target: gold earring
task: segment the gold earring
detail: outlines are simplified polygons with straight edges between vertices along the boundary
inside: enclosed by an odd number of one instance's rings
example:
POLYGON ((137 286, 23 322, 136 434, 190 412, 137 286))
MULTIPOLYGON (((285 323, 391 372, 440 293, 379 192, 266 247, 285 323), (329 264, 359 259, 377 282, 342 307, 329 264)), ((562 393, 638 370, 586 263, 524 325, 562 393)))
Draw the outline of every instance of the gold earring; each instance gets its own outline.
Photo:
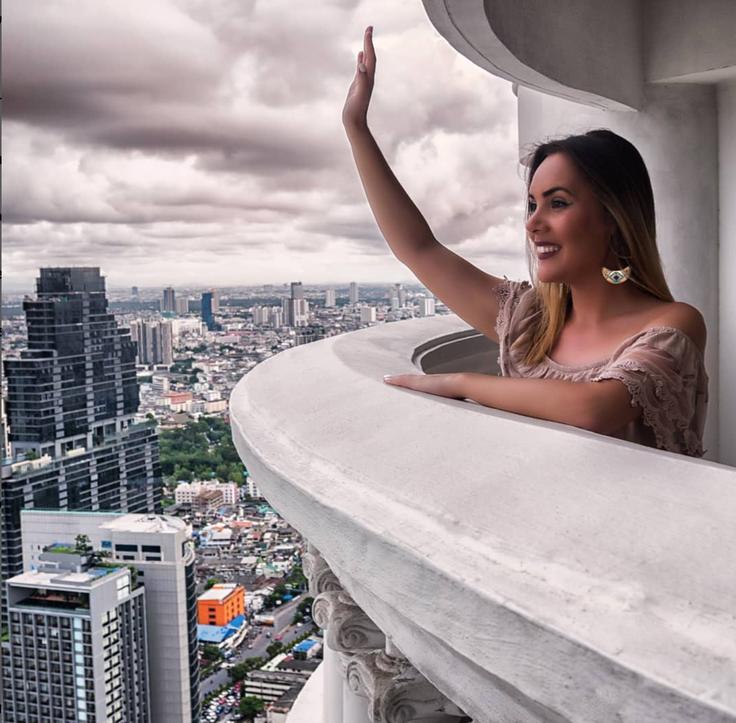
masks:
POLYGON ((616 285, 624 283, 630 278, 631 272, 631 267, 629 266, 622 269, 617 269, 611 270, 605 267, 601 268, 602 275, 607 282, 616 285))

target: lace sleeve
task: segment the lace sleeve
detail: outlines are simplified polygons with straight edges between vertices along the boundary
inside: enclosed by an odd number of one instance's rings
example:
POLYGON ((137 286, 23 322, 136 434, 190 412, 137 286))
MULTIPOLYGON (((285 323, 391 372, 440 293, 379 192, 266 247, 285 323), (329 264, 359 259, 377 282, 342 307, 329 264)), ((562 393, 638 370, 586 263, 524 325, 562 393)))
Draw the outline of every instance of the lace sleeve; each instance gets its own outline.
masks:
POLYGON ((517 306, 520 296, 532 287, 528 281, 513 281, 504 276, 504 280, 494 288, 494 292, 499 304, 495 327, 496 332, 500 341, 508 336, 510 326, 513 313, 517 306))
POLYGON ((631 405, 642 409, 642 422, 653 430, 658 448, 699 457, 703 455, 702 436, 706 413, 708 380, 701 352, 687 335, 675 328, 660 327, 644 331, 631 345, 626 347, 605 367, 589 379, 594 382, 606 379, 617 379, 625 385, 631 396, 631 405))

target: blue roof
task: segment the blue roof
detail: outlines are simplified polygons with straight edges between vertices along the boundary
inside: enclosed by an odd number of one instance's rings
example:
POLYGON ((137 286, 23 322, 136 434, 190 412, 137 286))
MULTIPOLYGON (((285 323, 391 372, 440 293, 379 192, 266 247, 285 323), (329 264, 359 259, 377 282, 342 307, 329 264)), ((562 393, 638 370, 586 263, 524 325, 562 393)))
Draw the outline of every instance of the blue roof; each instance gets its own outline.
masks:
POLYGON ((294 646, 293 650, 299 652, 307 652, 312 647, 317 644, 317 641, 309 639, 307 639, 298 644, 299 645, 294 646))
POLYGON ((234 631, 225 626, 219 626, 201 625, 198 626, 198 641, 206 643, 213 643, 218 644, 234 633, 234 631))
POLYGON ((227 627, 234 631, 238 631, 242 626, 245 621, 245 615, 240 615, 232 619, 229 623, 227 627))
POLYGON ((245 621, 245 615, 240 615, 233 619, 225 626, 203 625, 198 625, 198 641, 206 643, 213 643, 218 644, 237 632, 242 626, 245 621))

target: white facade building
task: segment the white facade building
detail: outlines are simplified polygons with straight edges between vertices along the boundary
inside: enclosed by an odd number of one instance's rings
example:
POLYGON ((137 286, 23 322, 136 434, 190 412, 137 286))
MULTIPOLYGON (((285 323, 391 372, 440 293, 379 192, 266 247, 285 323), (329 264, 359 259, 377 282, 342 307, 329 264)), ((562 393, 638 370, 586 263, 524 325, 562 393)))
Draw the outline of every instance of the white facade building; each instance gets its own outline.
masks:
POLYGON ((223 504, 229 505, 233 505, 237 504, 239 497, 239 490, 237 485, 233 482, 224 483, 214 480, 208 481, 181 482, 175 489, 175 500, 176 504, 192 504, 195 498, 200 492, 210 490, 216 490, 222 493, 222 498, 223 504))
POLYGON ((112 561, 120 561, 135 568, 144 586, 148 641, 151 711, 151 720, 163 723, 190 723, 199 716, 199 671, 197 651, 195 560, 190 527, 179 518, 152 514, 123 514, 112 512, 60 512, 25 510, 21 512, 24 569, 30 570, 38 566, 43 549, 60 540, 74 540, 77 534, 86 534, 93 549, 109 553, 112 561))
POLYGON ((417 316, 420 317, 427 317, 435 315, 435 299, 431 297, 417 296, 418 307, 417 316))
POLYGON ((360 319, 361 323, 372 323, 376 322, 376 307, 365 305, 360 308, 360 319))

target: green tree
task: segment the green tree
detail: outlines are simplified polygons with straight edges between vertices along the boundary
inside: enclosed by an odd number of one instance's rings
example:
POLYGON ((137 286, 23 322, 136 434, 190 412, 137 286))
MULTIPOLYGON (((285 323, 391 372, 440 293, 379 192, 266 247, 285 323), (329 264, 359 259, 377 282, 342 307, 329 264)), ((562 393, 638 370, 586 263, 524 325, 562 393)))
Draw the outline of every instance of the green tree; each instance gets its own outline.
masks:
POLYGON ((245 696, 240 700, 239 711, 241 716, 252 721, 256 715, 264 710, 264 703, 261 698, 253 696, 245 696))
POLYGON ((205 590, 209 590, 211 588, 216 584, 220 583, 221 581, 219 578, 215 577, 211 577, 206 580, 205 586, 205 590))
POLYGON ((270 659, 281 653, 283 649, 283 645, 278 642, 274 642, 269 645, 266 650, 267 655, 270 659))
POLYGON ((92 551, 92 547, 88 536, 84 534, 78 534, 75 538, 75 551, 79 554, 86 554, 92 551))
POLYGON ((223 657, 222 651, 216 646, 211 644, 205 644, 202 649, 202 652, 205 658, 212 661, 216 661, 222 659, 223 657))

